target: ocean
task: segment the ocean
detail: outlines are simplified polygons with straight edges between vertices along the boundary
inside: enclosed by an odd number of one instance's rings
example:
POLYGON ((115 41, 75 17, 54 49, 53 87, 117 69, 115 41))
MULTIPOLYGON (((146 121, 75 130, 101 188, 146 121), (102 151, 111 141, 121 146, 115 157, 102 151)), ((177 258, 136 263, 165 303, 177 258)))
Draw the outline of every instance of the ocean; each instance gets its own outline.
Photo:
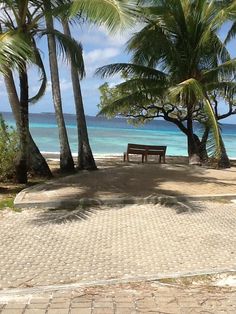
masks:
MULTIPOLYGON (((127 123, 126 119, 118 118, 109 120, 102 117, 98 117, 86 116, 90 142, 94 155, 120 155, 127 149, 127 143, 135 143, 155 145, 167 145, 167 154, 175 156, 187 156, 186 136, 173 124, 162 120, 154 120, 144 125, 134 126, 127 123)), ((33 137, 41 152, 59 152, 58 132, 54 114, 50 113, 42 113, 40 114, 30 114, 30 129, 33 137)), ((229 157, 236 158, 236 125, 230 124, 222 124, 221 127, 224 141, 229 157)), ((65 119, 72 152, 75 154, 77 153, 77 137, 75 116, 72 114, 65 114, 65 119)), ((14 127, 14 120, 11 113, 3 113, 5 121, 10 125, 14 127)))

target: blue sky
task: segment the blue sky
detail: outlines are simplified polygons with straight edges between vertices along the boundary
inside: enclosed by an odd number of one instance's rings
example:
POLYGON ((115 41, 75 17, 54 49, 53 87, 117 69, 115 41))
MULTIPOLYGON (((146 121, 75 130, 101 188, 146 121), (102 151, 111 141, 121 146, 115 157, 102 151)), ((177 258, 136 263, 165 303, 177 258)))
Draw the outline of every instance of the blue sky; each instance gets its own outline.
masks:
MULTIPOLYGON (((97 104, 99 103, 99 94, 98 87, 106 81, 94 76, 94 73, 97 68, 106 64, 120 62, 126 62, 130 59, 125 52, 125 44, 130 37, 137 29, 134 28, 122 33, 113 34, 109 34, 104 27, 94 27, 86 25, 81 26, 74 26, 72 32, 74 37, 81 42, 83 46, 84 58, 86 70, 86 77, 81 83, 85 112, 88 115, 96 115, 98 112, 97 104)), ((58 58, 60 73, 61 90, 63 99, 63 109, 65 113, 73 113, 75 112, 73 100, 72 87, 69 68, 67 63, 59 58, 58 58)), ((51 93, 51 88, 50 75, 48 71, 48 84, 46 92, 43 98, 35 104, 30 106, 30 112, 34 113, 47 112, 54 112, 51 93)), ((0 89, 1 111, 11 111, 4 85, 3 79, 0 75, 0 89)), ((30 69, 29 82, 31 96, 36 92, 39 85, 38 80, 38 74, 35 68, 30 69)), ((41 39, 39 46, 42 52, 47 71, 49 70, 48 63, 47 44, 45 39, 41 39)), ((233 57, 236 56, 235 50, 236 44, 232 42, 229 47, 229 49, 233 57)), ((120 80, 118 76, 108 79, 109 84, 117 84, 120 80)), ((234 116, 224 120, 224 123, 236 123, 236 117, 234 116)), ((220 32, 220 36, 224 38, 228 28, 226 24, 220 32)), ((224 107, 222 106, 221 110, 223 111, 224 107)))

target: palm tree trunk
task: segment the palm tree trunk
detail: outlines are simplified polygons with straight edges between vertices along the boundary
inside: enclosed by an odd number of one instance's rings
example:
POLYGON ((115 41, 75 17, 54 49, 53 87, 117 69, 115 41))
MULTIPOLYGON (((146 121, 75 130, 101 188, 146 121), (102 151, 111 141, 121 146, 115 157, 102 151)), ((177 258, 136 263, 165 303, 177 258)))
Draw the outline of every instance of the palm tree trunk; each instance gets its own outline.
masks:
POLYGON ((19 117, 20 115, 19 132, 19 137, 20 145, 19 154, 16 161, 16 183, 27 183, 28 161, 28 134, 29 130, 28 109, 28 79, 27 75, 26 64, 22 64, 21 68, 19 70, 20 93, 20 110, 19 117))
POLYGON ((196 140, 194 136, 193 127, 193 121, 191 116, 188 116, 187 121, 187 143, 189 160, 189 164, 194 165, 199 165, 201 164, 200 159, 199 145, 197 145, 196 140))
MULTIPOLYGON (((71 76, 73 88, 75 106, 76 110, 77 129, 79 146, 78 147, 78 169, 96 170, 97 169, 95 161, 92 152, 89 142, 85 115, 81 90, 80 81, 77 69, 71 64, 71 76)), ((63 24, 64 34, 71 37, 71 34, 68 22, 64 20, 63 24)))
POLYGON ((230 161, 227 154, 224 143, 222 137, 221 133, 220 136, 220 147, 221 151, 220 153, 220 157, 217 163, 217 168, 221 169, 230 168, 231 166, 230 161))
POLYGON ((202 137, 200 143, 199 148, 201 161, 204 163, 207 163, 209 159, 208 157, 207 148, 207 141, 209 134, 210 130, 208 126, 205 126, 205 129, 202 137))
MULTIPOLYGON (((28 146, 30 154, 29 155, 29 170, 36 174, 37 175, 50 178, 52 174, 48 165, 45 159, 40 152, 31 135, 29 130, 28 137, 28 146)), ((9 69, 5 69, 7 73, 4 77, 5 85, 7 90, 9 101, 16 123, 16 127, 19 134, 20 126, 20 114, 19 107, 20 109, 20 104, 12 73, 9 69)))
MULTIPOLYGON (((55 37, 52 33, 48 33, 47 37, 48 41, 48 47, 50 68, 52 87, 53 100, 58 128, 59 133, 60 149, 60 165, 61 171, 65 172, 69 172, 74 171, 74 163, 71 152, 68 139, 62 108, 62 104, 60 86, 58 66, 57 58, 55 37)), ((53 18, 50 12, 51 8, 49 2, 45 1, 45 7, 47 14, 45 14, 46 26, 49 31, 54 31, 53 18)))
MULTIPOLYGON (((220 156, 217 161, 216 167, 219 169, 221 169, 230 168, 231 166, 230 161, 227 154, 223 140, 221 133, 220 135, 220 156)), ((206 127, 201 141, 200 149, 201 157, 204 156, 203 153, 206 156, 204 162, 208 161, 207 150, 206 145, 210 130, 209 127, 206 127)))

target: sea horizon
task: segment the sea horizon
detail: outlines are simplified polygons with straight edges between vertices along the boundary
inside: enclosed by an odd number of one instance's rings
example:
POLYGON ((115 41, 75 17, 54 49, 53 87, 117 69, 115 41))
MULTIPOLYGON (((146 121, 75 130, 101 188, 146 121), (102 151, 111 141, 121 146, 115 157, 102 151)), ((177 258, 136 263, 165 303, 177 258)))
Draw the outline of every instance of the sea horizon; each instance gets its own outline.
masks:
MULTIPOLYGON (((103 156, 117 156, 122 155, 127 148, 127 144, 131 143, 155 145, 167 145, 167 155, 176 156, 187 156, 187 149, 186 136, 172 123, 160 119, 153 120, 143 125, 135 126, 127 123, 127 119, 122 117, 110 119, 98 116, 86 116, 89 138, 93 154, 99 158, 103 156)), ((41 152, 48 154, 60 154, 57 126, 54 113, 48 112, 43 113, 30 113, 29 117, 30 123, 30 130, 33 137, 41 152)), ((236 125, 232 124, 221 124, 222 135, 228 154, 230 158, 236 158, 236 125)), ((71 113, 65 113, 65 121, 72 153, 75 157, 78 149, 77 141, 76 116, 71 113)), ((14 118, 11 112, 1 112, 7 124, 13 127, 15 126, 14 118)), ((198 133, 202 130, 199 124, 195 124, 198 133)))

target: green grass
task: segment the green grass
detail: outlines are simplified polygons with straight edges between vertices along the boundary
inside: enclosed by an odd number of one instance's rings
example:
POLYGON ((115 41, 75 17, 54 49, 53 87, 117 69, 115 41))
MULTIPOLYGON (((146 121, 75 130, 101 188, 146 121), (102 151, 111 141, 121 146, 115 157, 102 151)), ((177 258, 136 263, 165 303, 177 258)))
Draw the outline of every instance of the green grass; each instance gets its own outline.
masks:
POLYGON ((14 205, 14 199, 12 196, 11 198, 7 198, 0 200, 0 210, 6 209, 10 209, 9 208, 13 210, 15 210, 14 205))
POLYGON ((216 274, 201 274, 203 275, 188 276, 173 278, 167 278, 159 279, 158 281, 164 284, 170 284, 174 285, 174 284, 186 286, 192 285, 193 283, 200 284, 208 284, 214 281, 216 274))

